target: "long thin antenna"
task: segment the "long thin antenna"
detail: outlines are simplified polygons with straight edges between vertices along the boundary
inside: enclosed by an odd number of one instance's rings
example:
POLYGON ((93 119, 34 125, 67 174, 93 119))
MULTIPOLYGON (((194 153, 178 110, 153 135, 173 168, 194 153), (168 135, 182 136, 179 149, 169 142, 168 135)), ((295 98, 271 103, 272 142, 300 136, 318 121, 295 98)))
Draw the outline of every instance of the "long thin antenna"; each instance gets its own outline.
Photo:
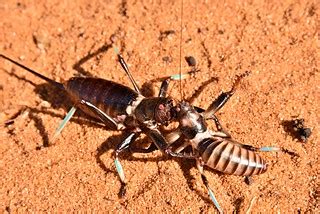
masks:
POLYGON ((183 15, 183 0, 181 0, 181 10, 180 31, 180 55, 179 53, 180 61, 180 72, 179 70, 180 78, 180 91, 181 99, 182 101, 184 97, 182 87, 182 31, 183 15))
POLYGON ((60 83, 53 80, 27 67, 8 57, 2 54, 0 54, 0 58, 1 57, 5 59, 22 68, 36 76, 44 80, 62 90, 65 90, 64 85, 60 83))

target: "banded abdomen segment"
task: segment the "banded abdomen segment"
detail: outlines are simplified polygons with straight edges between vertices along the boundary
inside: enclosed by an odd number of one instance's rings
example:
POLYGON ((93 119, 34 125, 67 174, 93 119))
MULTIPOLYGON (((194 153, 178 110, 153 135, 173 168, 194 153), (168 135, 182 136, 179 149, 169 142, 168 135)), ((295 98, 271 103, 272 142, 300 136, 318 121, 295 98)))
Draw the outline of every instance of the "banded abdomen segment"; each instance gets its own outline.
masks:
MULTIPOLYGON (((128 87, 114 82, 103 79, 95 78, 90 78, 74 77, 69 80, 64 84, 67 91, 71 98, 75 103, 79 104, 82 99, 91 103, 110 116, 115 118, 122 115, 127 115, 126 108, 138 97, 137 93, 128 87)), ((98 117, 91 112, 87 110, 85 107, 80 105, 80 107, 83 111, 91 116, 98 117)))
POLYGON ((219 139, 211 138, 202 140, 198 145, 198 149, 203 160, 206 165, 211 168, 219 171, 226 174, 230 174, 247 176, 259 174, 263 173, 267 170, 267 166, 264 160, 256 153, 250 150, 245 149, 240 146, 239 145, 225 139, 217 138, 219 139))

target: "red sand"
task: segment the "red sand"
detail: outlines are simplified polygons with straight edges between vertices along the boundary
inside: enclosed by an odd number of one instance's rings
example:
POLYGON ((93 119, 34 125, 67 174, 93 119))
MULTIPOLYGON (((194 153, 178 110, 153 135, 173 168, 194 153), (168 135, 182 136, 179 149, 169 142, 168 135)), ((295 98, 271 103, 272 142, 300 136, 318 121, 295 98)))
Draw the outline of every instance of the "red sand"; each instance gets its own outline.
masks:
MULTIPOLYGON (((194 56, 200 71, 193 78, 183 81, 185 98, 190 98, 193 104, 206 108, 221 91, 229 90, 236 75, 250 69, 251 73, 228 103, 218 114, 222 122, 237 141, 256 146, 274 145, 297 153, 300 157, 294 157, 286 153, 261 153, 269 165, 268 172, 253 178, 254 182, 249 187, 242 177, 222 175, 207 169, 205 173, 223 209, 228 213, 238 210, 243 213, 251 206, 251 212, 308 212, 315 213, 320 212, 319 122, 320 101, 319 48, 320 5, 318 1, 282 2, 245 1, 239 4, 233 1, 200 3, 184 1, 182 56, 194 56), (292 138, 281 124, 295 117, 304 118, 307 126, 312 128, 312 135, 306 144, 292 138), (219 81, 207 81, 218 77, 219 81)), ((53 146, 43 149, 36 149, 51 138, 70 105, 61 92, 1 58, 0 63, 0 175, 0 209, 7 212, 68 211, 147 212, 164 212, 211 213, 216 211, 207 194, 193 161, 165 157, 158 151, 148 154, 122 155, 122 162, 129 183, 126 199, 119 200, 118 195, 120 184, 113 162, 113 149, 121 140, 120 133, 107 130, 76 118, 69 123, 53 146)), ((157 78, 177 73, 179 69, 180 17, 180 1, 164 1, 151 3, 136 1, 43 1, 2 1, 0 5, 1 19, 0 43, 2 53, 11 57, 57 81, 62 81, 79 74, 90 74, 131 86, 117 61, 115 53, 109 46, 112 40, 121 51, 139 85, 151 85, 155 96, 161 83, 151 81, 157 78), (165 31, 176 32, 166 36, 165 31)), ((170 86, 170 95, 180 98, 177 82, 170 86)), ((189 70, 187 63, 183 60, 183 71, 189 70)))

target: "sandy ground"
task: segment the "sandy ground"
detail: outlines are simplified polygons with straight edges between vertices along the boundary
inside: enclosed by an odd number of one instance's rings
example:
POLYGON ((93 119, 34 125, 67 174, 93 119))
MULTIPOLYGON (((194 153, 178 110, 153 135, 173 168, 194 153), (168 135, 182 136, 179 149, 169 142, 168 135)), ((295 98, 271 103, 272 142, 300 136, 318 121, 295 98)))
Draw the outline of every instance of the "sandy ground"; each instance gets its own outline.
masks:
MULTIPOLYGON (((269 164, 268 172, 254 177, 251 185, 246 184, 243 177, 220 174, 211 170, 205 172, 222 208, 228 213, 235 211, 242 213, 247 211, 269 213, 320 212, 319 150, 320 94, 319 52, 320 6, 319 1, 243 1, 239 4, 232 1, 207 1, 200 3, 184 0, 182 57, 193 56, 196 60, 199 71, 193 77, 183 81, 184 98, 199 106, 206 108, 219 93, 230 89, 235 76, 249 69, 251 74, 224 108, 217 115, 236 141, 257 146, 277 146, 295 153, 260 153, 269 164), (287 130, 286 123, 296 117, 304 118, 306 126, 311 128, 312 134, 307 143, 303 143, 293 137, 287 130)), ((8 62, 0 58, 0 212, 89 211, 147 213, 175 212, 192 213, 212 213, 216 211, 210 200, 202 183, 194 161, 176 159, 164 156, 158 151, 147 154, 126 154, 120 157, 129 183, 126 199, 118 199, 120 184, 113 162, 114 147, 121 141, 121 133, 108 130, 94 123, 76 117, 69 123, 52 147, 40 148, 51 140, 56 128, 71 105, 64 93, 8 62)), ((5 54, 57 81, 66 80, 74 76, 85 75, 97 76, 131 86, 116 59, 116 54, 111 47, 112 43, 118 47, 129 65, 134 77, 147 95, 156 95, 160 85, 158 78, 179 73, 180 21, 180 1, 105 1, 97 0, 57 1, 10 1, 0 0, 1 27, 0 36, 0 52, 5 54)), ((170 86, 169 94, 179 100, 180 94, 177 82, 170 86)), ((182 71, 190 70, 185 60, 183 60, 182 71)))

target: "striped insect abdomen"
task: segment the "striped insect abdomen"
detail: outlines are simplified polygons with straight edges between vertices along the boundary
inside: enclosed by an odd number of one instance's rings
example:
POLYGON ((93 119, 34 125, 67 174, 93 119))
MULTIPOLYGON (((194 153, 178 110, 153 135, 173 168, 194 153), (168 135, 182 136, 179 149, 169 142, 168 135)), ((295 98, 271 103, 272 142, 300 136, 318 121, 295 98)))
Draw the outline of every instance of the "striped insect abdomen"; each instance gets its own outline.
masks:
MULTIPOLYGON (((103 79, 95 78, 90 78, 74 77, 66 82, 65 87, 71 98, 74 103, 79 104, 81 100, 84 100, 91 103, 104 112, 110 116, 115 118, 120 115, 127 115, 126 108, 138 97, 137 93, 128 87, 114 82, 103 79)), ((97 116, 82 105, 78 106, 86 113, 93 117, 97 118, 97 116)))
POLYGON ((267 166, 264 160, 256 153, 250 150, 243 148, 239 145, 225 139, 220 138, 216 139, 212 138, 208 138, 203 140, 199 145, 200 154, 203 160, 207 166, 211 168, 219 171, 226 174, 240 175, 247 176, 259 174, 263 173, 267 170, 267 166))

